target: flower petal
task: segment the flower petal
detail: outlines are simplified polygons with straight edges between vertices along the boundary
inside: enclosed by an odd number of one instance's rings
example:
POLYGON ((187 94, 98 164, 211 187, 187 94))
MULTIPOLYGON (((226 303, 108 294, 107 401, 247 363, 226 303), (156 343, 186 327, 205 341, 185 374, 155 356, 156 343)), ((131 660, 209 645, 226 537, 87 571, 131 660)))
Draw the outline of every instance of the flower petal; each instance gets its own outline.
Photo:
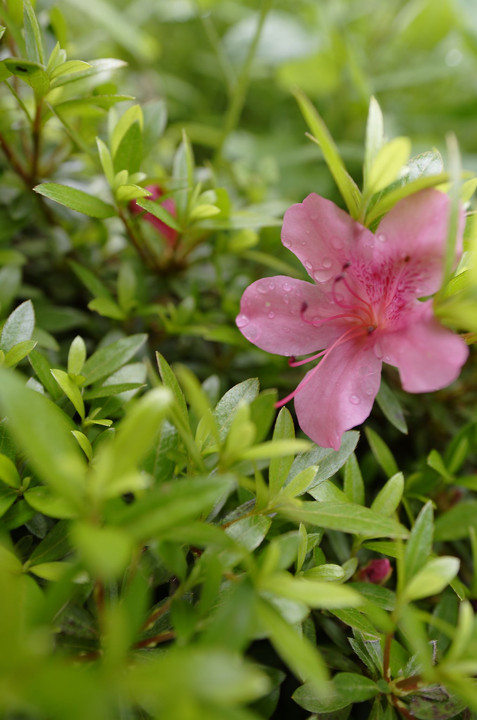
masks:
POLYGON ((382 338, 381 345, 384 361, 398 368, 403 389, 413 393, 430 392, 444 388, 456 380, 469 352, 468 348, 462 338, 440 324, 433 315, 432 302, 419 303, 419 307, 407 326, 382 338))
POLYGON ((320 319, 335 315, 338 309, 319 287, 311 283, 283 276, 257 280, 244 291, 241 301, 240 312, 236 320, 237 325, 244 336, 258 347, 269 352, 286 356, 303 355, 323 349, 343 333, 343 320, 323 322, 315 319, 319 312, 320 319))
MULTIPOLYGON (((433 294, 438 290, 442 282, 443 266, 449 222, 450 200, 448 196, 433 188, 424 190, 405 198, 396 204, 380 223, 376 236, 375 255, 375 264, 381 264, 385 261, 395 266, 395 271, 401 274, 400 280, 403 292, 414 297, 418 297, 433 294), (403 260, 407 266, 402 269, 403 260)), ((462 250, 462 242, 465 214, 461 207, 459 215, 459 224, 456 245, 456 260, 460 257, 462 250)))
POLYGON ((375 355, 372 344, 366 339, 350 340, 332 349, 304 379, 298 388, 295 398, 295 407, 300 428, 321 447, 331 447, 337 451, 340 447, 342 435, 347 430, 363 422, 369 415, 376 395, 379 389, 382 363, 375 355))
POLYGON ((290 249, 300 260, 311 277, 318 283, 328 283, 341 273, 344 265, 352 258, 358 249, 364 260, 372 258, 372 250, 375 240, 373 234, 330 201, 312 193, 302 203, 291 206, 285 213, 281 237, 284 246, 290 249))

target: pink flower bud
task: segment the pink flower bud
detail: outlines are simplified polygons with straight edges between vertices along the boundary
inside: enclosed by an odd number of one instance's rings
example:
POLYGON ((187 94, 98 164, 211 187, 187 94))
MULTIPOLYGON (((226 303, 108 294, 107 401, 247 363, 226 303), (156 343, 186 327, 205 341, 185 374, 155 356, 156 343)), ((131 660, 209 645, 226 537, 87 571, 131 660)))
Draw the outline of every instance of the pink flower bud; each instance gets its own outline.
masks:
MULTIPOLYGON (((137 205, 136 200, 132 200, 129 206, 132 213, 135 215, 143 214, 141 218, 153 225, 166 242, 171 248, 175 247, 177 240, 178 232, 156 217, 149 212, 145 212, 137 205)), ((160 186, 154 184, 145 187, 150 194, 147 200, 157 201, 164 193, 160 186)), ((159 204, 174 217, 177 215, 176 206, 173 198, 166 198, 159 204)))
POLYGON ((356 577, 358 581, 382 585, 388 580, 392 573, 392 567, 388 558, 377 558, 371 560, 357 572, 356 577))

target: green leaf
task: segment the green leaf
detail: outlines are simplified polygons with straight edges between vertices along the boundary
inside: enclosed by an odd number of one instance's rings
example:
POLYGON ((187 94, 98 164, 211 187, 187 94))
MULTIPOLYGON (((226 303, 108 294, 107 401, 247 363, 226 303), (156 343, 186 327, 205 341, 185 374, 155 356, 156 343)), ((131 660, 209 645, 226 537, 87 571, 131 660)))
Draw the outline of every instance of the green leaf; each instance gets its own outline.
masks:
POLYGON ((242 518, 237 521, 230 524, 225 530, 228 536, 235 540, 239 544, 246 548, 249 552, 253 552, 263 541, 270 527, 272 522, 271 518, 263 515, 256 515, 248 517, 242 518))
POLYGON ((39 24, 32 6, 30 0, 23 0, 24 19, 25 42, 27 55, 30 60, 44 65, 44 56, 43 43, 39 24))
POLYGON ((116 212, 113 206, 103 201, 99 198, 72 187, 55 183, 43 183, 34 187, 33 190, 41 195, 73 210, 91 217, 103 219, 114 216, 116 212))
POLYGON ((396 179, 398 175, 409 159, 411 148, 411 143, 409 139, 405 137, 398 137, 383 145, 375 157, 369 169, 365 191, 368 197, 388 186, 396 179))
POLYGON ((426 563, 414 576, 410 578, 404 589, 403 597, 408 601, 412 601, 440 593, 456 576, 459 570, 460 562, 457 558, 449 556, 441 556, 439 557, 430 559, 426 563))
POLYGON ((3 454, 0 454, 0 481, 13 488, 19 488, 21 484, 21 479, 19 475, 15 465, 9 457, 3 454))
POLYGON ((345 463, 356 447, 359 437, 359 432, 355 431, 349 431, 344 434, 342 438, 340 449, 336 451, 328 448, 314 447, 311 451, 303 453, 297 456, 293 463, 289 476, 290 481, 297 473, 310 466, 318 466, 318 471, 314 481, 314 485, 318 485, 322 482, 332 477, 345 463))
MULTIPOLYGON (((293 463, 294 457, 294 452, 289 455, 280 456, 271 460, 269 468, 269 477, 270 499, 272 500, 284 485, 293 463)), ((273 442, 285 440, 295 440, 295 432, 293 420, 291 415, 287 408, 283 407, 279 413, 275 425, 273 435, 273 442)))
POLYGON ((53 526, 46 536, 34 549, 29 559, 30 566, 37 564, 55 561, 65 557, 69 553, 71 548, 68 537, 69 527, 69 523, 65 521, 60 521, 53 526))
POLYGON ((122 338, 114 342, 99 349, 87 359, 82 369, 82 374, 85 379, 85 385, 90 385, 106 378, 128 362, 141 348, 147 340, 147 335, 143 334, 138 334, 122 338))
POLYGON ((365 501, 365 491, 363 479, 357 458, 354 451, 349 457, 345 464, 344 481, 344 491, 350 501, 356 504, 364 505, 365 501))
POLYGON ((21 342, 30 341, 35 324, 35 316, 33 306, 29 299, 17 307, 9 316, 4 324, 0 338, 0 348, 6 353, 21 342))
POLYGON ((123 320, 126 316, 124 312, 112 298, 102 297, 96 297, 88 303, 88 309, 98 312, 101 316, 119 320, 123 320))
POLYGON ((80 391, 75 382, 71 379, 67 373, 59 369, 52 369, 51 373, 60 387, 71 402, 83 421, 85 418, 85 411, 84 402, 80 391))
POLYGON ((307 637, 297 632, 293 626, 285 620, 271 604, 260 600, 257 607, 258 617, 265 629, 274 648, 295 675, 304 681, 309 680, 316 689, 322 690, 328 678, 326 667, 317 649, 307 637))
POLYGON ((37 97, 42 97, 46 95, 50 88, 49 78, 42 64, 20 58, 7 58, 0 64, 0 68, 4 69, 2 81, 12 74, 20 78, 29 85, 34 91, 37 97))
POLYGON ((111 188, 114 184, 115 175, 113 161, 110 151, 106 144, 98 137, 96 137, 96 141, 101 164, 106 178, 111 188))
POLYGON ((94 579, 98 577, 106 581, 110 581, 119 577, 126 567, 130 559, 132 550, 132 541, 125 531, 118 528, 105 526, 101 527, 84 523, 75 523, 71 529, 71 539, 82 561, 94 579))
POLYGON ((8 511, 18 498, 18 494, 13 488, 9 487, 0 486, 0 518, 8 511))
POLYGON ((366 224, 368 227, 372 225, 382 216, 391 210, 400 200, 413 194, 423 189, 440 185, 448 181, 449 177, 447 173, 440 173, 435 175, 422 177, 403 186, 390 191, 377 201, 367 214, 366 219, 366 224))
POLYGON ((236 413, 241 402, 250 403, 258 396, 259 390, 259 382, 255 377, 244 381, 236 385, 226 392, 217 405, 214 412, 215 418, 220 431, 221 441, 225 440, 236 413))
POLYGON ((38 512, 53 518, 64 519, 72 519, 78 517, 79 512, 78 507, 67 498, 52 493, 47 487, 38 486, 24 492, 24 497, 28 504, 38 512))
POLYGON ((135 201, 137 205, 163 222, 168 226, 179 232, 182 232, 182 228, 178 222, 171 213, 166 210, 158 201, 153 201, 146 198, 139 198, 135 201))
POLYGON ((88 459, 91 460, 93 456, 93 452, 91 444, 87 437, 81 431, 72 430, 72 433, 75 438, 88 459))
POLYGON ((97 277, 93 272, 84 266, 70 260, 69 264, 75 274, 92 295, 96 297, 102 297, 111 298, 111 295, 106 287, 97 277))
POLYGON ((59 399, 62 394, 60 389, 57 383, 52 376, 50 364, 47 358, 41 353, 34 349, 29 356, 29 360, 32 367, 38 378, 50 396, 55 400, 59 399))
POLYGON ((332 175, 344 199, 349 212, 354 218, 358 218, 361 199, 360 191, 355 183, 347 172, 333 140, 324 122, 308 98, 301 91, 296 91, 295 96, 305 120, 312 134, 312 139, 321 147, 325 160, 332 175))
POLYGON ((371 505, 371 510, 386 517, 391 516, 397 509, 401 503, 404 487, 404 478, 403 473, 399 472, 390 478, 376 496, 371 505))
POLYGON ((470 527, 477 528, 477 500, 465 500, 460 502, 448 510, 436 519, 434 539, 437 541, 449 541, 461 539, 468 536, 470 527))
POLYGON ((407 529, 392 519, 382 517, 369 509, 352 503, 312 502, 302 502, 300 506, 280 508, 280 513, 293 520, 319 527, 351 533, 370 538, 376 537, 406 538, 408 534, 407 529))
POLYGON ((188 411, 184 395, 175 375, 164 357, 158 352, 156 352, 156 358, 162 382, 163 382, 164 386, 170 389, 175 399, 177 408, 179 412, 181 422, 183 423, 185 427, 189 427, 189 420, 188 411))
POLYGON ((70 76, 83 71, 92 67, 90 63, 78 60, 70 60, 56 66, 50 73, 51 87, 55 88, 67 83, 71 80, 70 76))
POLYGON ((432 504, 430 500, 422 508, 413 526, 405 548, 404 561, 405 576, 407 580, 411 580, 422 568, 427 561, 432 551, 434 529, 432 504))
POLYGON ((137 120, 126 131, 113 155, 114 171, 118 172, 125 169, 131 174, 138 172, 141 166, 143 151, 142 132, 140 124, 137 120))
POLYGON ((59 496, 78 504, 82 495, 85 470, 85 461, 71 433, 68 418, 48 398, 24 386, 23 379, 13 371, 0 369, 0 406, 4 414, 8 416, 9 427, 33 467, 45 483, 49 485, 59 496))
POLYGON ((189 202, 194 182, 194 158, 192 149, 187 135, 183 129, 182 137, 182 141, 179 146, 174 157, 173 168, 173 177, 176 185, 179 189, 175 194, 175 198, 177 211, 180 222, 185 219, 189 208, 189 202))
POLYGON ((137 124, 140 131, 142 132, 143 122, 144 124, 142 109, 140 105, 136 104, 126 110, 116 123, 111 134, 111 152, 114 159, 124 138, 133 125, 137 124))
POLYGON ((399 469, 391 452, 387 445, 377 433, 369 427, 365 427, 365 433, 371 449, 376 460, 389 478, 399 473, 399 469))
POLYGON ((380 150, 384 142, 384 127, 382 111, 376 99, 371 96, 369 107, 366 129, 365 158, 364 169, 365 184, 366 184, 370 169, 376 156, 380 150))
POLYGON ((115 524, 119 524, 127 528, 129 534, 137 540, 143 541, 151 537, 159 537, 171 530, 179 529, 192 520, 197 519, 202 513, 211 509, 214 504, 228 495, 234 486, 234 479, 227 475, 217 475, 209 477, 195 477, 163 484, 159 487, 149 490, 148 494, 129 506, 124 507, 115 519, 115 524))
POLYGON ((309 683, 304 684, 294 692, 293 699, 302 707, 311 712, 321 713, 325 714, 335 712, 352 704, 363 702, 372 698, 381 693, 378 685, 371 679, 359 674, 343 672, 335 675, 333 679, 333 685, 334 691, 324 696, 322 692, 317 692, 315 687, 309 683))
POLYGON ((303 603, 312 608, 326 608, 355 607, 363 603, 363 598, 354 590, 347 586, 331 582, 307 579, 303 577, 294 577, 286 572, 270 575, 260 578, 259 583, 260 589, 295 601, 303 603))
POLYGON ((282 487, 277 497, 278 502, 282 498, 292 498, 297 497, 305 492, 314 485, 315 478, 319 468, 320 467, 311 465, 310 467, 306 468, 293 477, 286 485, 282 487))
POLYGON ((387 419, 402 433, 407 434, 408 431, 406 422, 402 408, 395 394, 391 390, 384 380, 381 380, 380 388, 376 398, 378 405, 387 419))
POLYGON ((68 374, 71 375, 78 375, 80 374, 86 359, 86 346, 82 337, 78 335, 73 340, 70 346, 68 354, 67 366, 68 374))
POLYGON ((30 340, 26 340, 18 343, 7 352, 5 356, 4 362, 4 366, 8 368, 12 368, 16 366, 19 362, 29 355, 32 350, 36 347, 37 341, 30 340))
POLYGON ((291 453, 297 453, 305 450, 310 447, 311 442, 303 439, 296 439, 292 440, 269 441, 240 450, 239 455, 240 459, 247 460, 271 459, 289 455, 291 453))

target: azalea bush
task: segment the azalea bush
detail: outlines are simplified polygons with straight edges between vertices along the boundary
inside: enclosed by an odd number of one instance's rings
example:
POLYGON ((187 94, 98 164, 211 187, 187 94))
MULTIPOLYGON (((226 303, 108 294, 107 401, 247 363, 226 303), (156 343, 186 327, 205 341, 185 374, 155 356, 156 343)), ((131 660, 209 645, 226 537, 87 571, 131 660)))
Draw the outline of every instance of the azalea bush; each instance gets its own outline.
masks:
POLYGON ((459 718, 477 718, 477 523, 475 345, 477 330, 475 112, 468 82, 475 74, 476 9, 462 1, 323 2, 145 1, 2 0, 1 17, 0 106, 0 715, 7 720, 143 719, 194 720, 459 718))

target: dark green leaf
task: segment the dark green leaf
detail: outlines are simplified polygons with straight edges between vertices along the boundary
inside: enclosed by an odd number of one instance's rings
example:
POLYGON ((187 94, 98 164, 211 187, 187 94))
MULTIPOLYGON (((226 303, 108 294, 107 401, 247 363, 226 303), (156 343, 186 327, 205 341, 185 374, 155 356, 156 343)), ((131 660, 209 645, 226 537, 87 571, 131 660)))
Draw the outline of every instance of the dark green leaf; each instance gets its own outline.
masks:
POLYGON ((52 200, 73 210, 91 217, 103 219, 114 216, 116 212, 113 206, 103 201, 97 197, 72 187, 55 183, 45 183, 33 187, 34 191, 47 198, 52 200))

